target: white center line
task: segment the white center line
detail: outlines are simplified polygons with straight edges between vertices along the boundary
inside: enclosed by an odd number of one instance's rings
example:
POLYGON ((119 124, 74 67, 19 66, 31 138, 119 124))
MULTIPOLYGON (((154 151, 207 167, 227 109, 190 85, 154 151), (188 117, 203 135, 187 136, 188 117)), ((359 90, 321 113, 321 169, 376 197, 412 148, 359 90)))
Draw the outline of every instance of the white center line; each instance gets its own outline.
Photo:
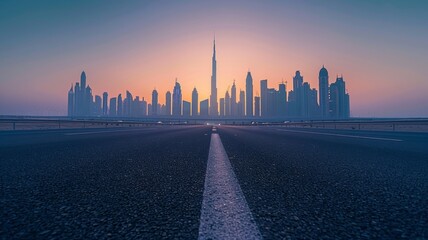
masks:
POLYGON ((199 232, 199 239, 263 239, 255 222, 232 168, 228 157, 223 146, 220 138, 217 133, 212 133, 207 166, 201 213, 199 232))
POLYGON ((386 141, 390 141, 401 142, 404 140, 398 139, 386 138, 374 137, 362 136, 354 135, 336 134, 330 133, 326 133, 307 131, 299 131, 293 130, 277 129, 277 131, 281 131, 299 133, 304 133, 313 134, 324 135, 342 137, 357 138, 362 139, 379 140, 386 141))

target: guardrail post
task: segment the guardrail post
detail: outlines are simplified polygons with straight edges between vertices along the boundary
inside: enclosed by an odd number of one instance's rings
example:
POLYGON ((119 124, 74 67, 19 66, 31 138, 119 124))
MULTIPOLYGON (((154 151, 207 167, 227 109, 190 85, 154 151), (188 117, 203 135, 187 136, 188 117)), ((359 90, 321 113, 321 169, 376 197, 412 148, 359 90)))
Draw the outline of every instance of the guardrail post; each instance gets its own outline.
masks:
POLYGON ((61 127, 61 121, 59 119, 58 124, 59 130, 61 127))
POLYGON ((395 123, 392 124, 393 130, 394 132, 396 130, 395 123))
POLYGON ((13 130, 16 130, 16 124, 17 123, 13 122, 13 130))

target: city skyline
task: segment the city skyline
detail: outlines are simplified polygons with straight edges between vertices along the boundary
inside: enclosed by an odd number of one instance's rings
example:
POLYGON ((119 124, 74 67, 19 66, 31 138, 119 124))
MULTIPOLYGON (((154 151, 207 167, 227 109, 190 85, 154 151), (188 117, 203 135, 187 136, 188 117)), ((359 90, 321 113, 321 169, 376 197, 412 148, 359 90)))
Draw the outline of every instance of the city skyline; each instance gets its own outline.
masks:
POLYGON ((144 96, 134 96, 127 90, 126 98, 122 102, 121 93, 116 97, 108 98, 108 93, 104 92, 102 97, 94 94, 91 87, 87 83, 85 70, 81 73, 80 82, 73 84, 68 92, 67 115, 71 117, 103 117, 136 118, 168 116, 175 118, 190 117, 231 118, 239 119, 248 118, 274 119, 282 121, 288 119, 347 119, 351 117, 350 96, 342 76, 338 75, 335 82, 329 83, 329 73, 323 64, 319 72, 319 94, 317 88, 311 88, 310 83, 305 81, 299 70, 295 72, 291 90, 287 91, 287 84, 283 82, 278 84, 278 91, 274 88, 268 88, 268 79, 260 80, 260 96, 253 97, 254 88, 251 72, 248 71, 245 83, 245 91, 237 88, 234 80, 229 94, 229 86, 225 93, 224 98, 218 98, 216 83, 216 45, 214 36, 212 61, 211 90, 210 98, 198 102, 199 96, 196 86, 192 90, 191 101, 184 101, 181 86, 176 77, 172 100, 170 91, 165 92, 165 103, 160 102, 156 86, 152 92, 151 101, 146 101, 144 96))
POLYGON ((101 96, 106 91, 111 97, 125 92, 125 88, 134 94, 149 99, 154 88, 159 92, 159 102, 165 102, 165 92, 171 89, 174 79, 178 78, 182 86, 183 100, 190 101, 193 88, 197 87, 200 101, 209 98, 211 92, 209 83, 212 72, 211 57, 213 34, 217 36, 216 43, 222 47, 216 53, 217 99, 221 98, 235 78, 238 95, 240 89, 245 91, 246 72, 251 71, 254 88, 253 96, 260 95, 259 80, 268 79, 269 88, 275 87, 283 81, 291 85, 295 71, 299 69, 310 86, 318 88, 318 70, 324 64, 330 73, 330 83, 342 74, 352 98, 352 117, 428 117, 428 111, 424 103, 428 102, 425 64, 428 56, 426 45, 428 34, 420 30, 428 21, 422 10, 424 3, 391 1, 344 3, 339 1, 315 2, 272 1, 266 4, 250 1, 203 3, 191 1, 163 4, 131 1, 126 7, 107 0, 100 11, 92 11, 100 7, 100 2, 92 1, 89 5, 78 2, 68 4, 58 3, 47 7, 43 4, 3 2, 1 7, 4 20, 1 25, 9 37, 0 40, 3 55, 0 67, 0 114, 37 115, 67 115, 66 100, 63 88, 76 80, 76 74, 84 69, 96 94, 101 96), (25 15, 17 12, 34 12, 25 15))

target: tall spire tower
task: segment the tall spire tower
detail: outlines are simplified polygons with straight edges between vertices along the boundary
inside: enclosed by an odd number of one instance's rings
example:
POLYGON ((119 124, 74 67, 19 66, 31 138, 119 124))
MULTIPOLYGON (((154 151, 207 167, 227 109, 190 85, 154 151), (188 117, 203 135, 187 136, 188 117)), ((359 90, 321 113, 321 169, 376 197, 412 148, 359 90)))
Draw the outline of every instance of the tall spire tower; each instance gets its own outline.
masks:
POLYGON ((214 38, 213 48, 212 67, 211 86, 210 105, 210 115, 213 116, 218 116, 218 107, 217 96, 216 77, 216 55, 215 40, 215 36, 214 38))

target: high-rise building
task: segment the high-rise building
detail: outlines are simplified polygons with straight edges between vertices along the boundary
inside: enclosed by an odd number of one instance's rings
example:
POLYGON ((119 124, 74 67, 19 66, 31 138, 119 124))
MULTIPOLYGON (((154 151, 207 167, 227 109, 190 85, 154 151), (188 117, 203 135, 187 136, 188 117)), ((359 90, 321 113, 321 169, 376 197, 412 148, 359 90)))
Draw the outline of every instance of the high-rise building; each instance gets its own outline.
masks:
POLYGON ((155 88, 152 92, 152 115, 158 115, 158 93, 156 89, 155 88))
POLYGON ((246 116, 253 116, 253 81, 250 70, 248 72, 246 78, 246 116))
POLYGON ((261 101, 261 115, 262 117, 266 117, 267 116, 268 106, 268 95, 267 80, 265 79, 260 81, 261 101))
POLYGON ((165 115, 170 116, 171 114, 172 107, 171 106, 171 93, 172 92, 168 91, 166 93, 166 97, 165 110, 166 108, 165 112, 166 111, 165 115))
POLYGON ((102 98, 98 95, 95 96, 94 110, 94 114, 97 116, 101 116, 102 114, 102 98))
POLYGON ((147 116, 148 114, 148 104, 146 100, 144 98, 144 96, 141 102, 141 115, 143 116, 147 116))
POLYGON ((210 115, 213 116, 218 116, 218 109, 217 94, 216 79, 217 81, 216 74, 216 57, 215 38, 214 40, 213 47, 212 66, 211 86, 210 105, 210 115))
POLYGON ((230 106, 231 106, 230 102, 231 102, 229 93, 230 92, 226 91, 225 96, 225 116, 231 116, 231 111, 230 106))
POLYGON ((177 82, 177 78, 175 84, 173 91, 173 92, 172 111, 174 116, 181 116, 182 114, 182 98, 181 87, 179 83, 177 82))
POLYGON ((330 84, 330 107, 331 117, 337 119, 349 118, 350 117, 349 98, 349 94, 346 93, 346 88, 345 83, 342 76, 338 76, 335 83, 330 84))
POLYGON ((231 116, 237 116, 237 99, 236 88, 235 81, 234 79, 233 84, 231 90, 230 106, 230 110, 231 116))
POLYGON ((220 116, 225 116, 225 100, 224 98, 220 98, 219 102, 220 116))
POLYGON ((183 116, 185 116, 189 117, 191 113, 191 103, 187 101, 183 101, 183 116))
POLYGON ((123 114, 123 105, 122 96, 120 93, 117 98, 117 116, 122 116, 123 114))
POLYGON ((200 116, 208 116, 209 112, 209 103, 208 99, 206 99, 200 102, 200 116))
POLYGON ((242 116, 241 117, 245 116, 245 91, 241 90, 240 91, 239 99, 238 108, 238 116, 242 116))
POLYGON ((293 93, 294 97, 293 98, 293 102, 290 102, 290 103, 292 107, 292 112, 294 116, 300 117, 304 114, 302 112, 303 108, 303 104, 304 104, 302 91, 303 81, 303 75, 302 77, 300 71, 296 71, 295 75, 293 78, 293 93))
POLYGON ((319 102, 321 114, 321 118, 325 118, 329 117, 329 78, 327 69, 323 66, 319 72, 319 102))
POLYGON ((194 88, 192 92, 192 116, 197 116, 198 114, 198 93, 195 87, 194 88))
POLYGON ((106 116, 108 115, 108 94, 109 93, 105 92, 103 94, 103 106, 102 104, 103 115, 106 116))
POLYGON ((255 112, 254 110, 254 115, 255 117, 259 117, 261 116, 260 113, 260 108, 261 110, 260 103, 260 97, 258 96, 257 95, 254 99, 254 106, 255 106, 254 108, 255 112))
POLYGON ((70 117, 74 115, 74 96, 73 87, 72 85, 68 93, 68 116, 70 117))
POLYGON ((117 99, 118 98, 114 97, 110 99, 109 108, 109 116, 114 117, 117 115, 117 99))
POLYGON ((123 108, 123 116, 127 117, 131 117, 132 115, 133 98, 132 94, 128 91, 126 91, 126 98, 124 99, 123 108))
POLYGON ((280 83, 278 89, 278 108, 279 116, 280 116, 284 117, 286 114, 287 96, 286 88, 286 84, 282 83, 280 83))

